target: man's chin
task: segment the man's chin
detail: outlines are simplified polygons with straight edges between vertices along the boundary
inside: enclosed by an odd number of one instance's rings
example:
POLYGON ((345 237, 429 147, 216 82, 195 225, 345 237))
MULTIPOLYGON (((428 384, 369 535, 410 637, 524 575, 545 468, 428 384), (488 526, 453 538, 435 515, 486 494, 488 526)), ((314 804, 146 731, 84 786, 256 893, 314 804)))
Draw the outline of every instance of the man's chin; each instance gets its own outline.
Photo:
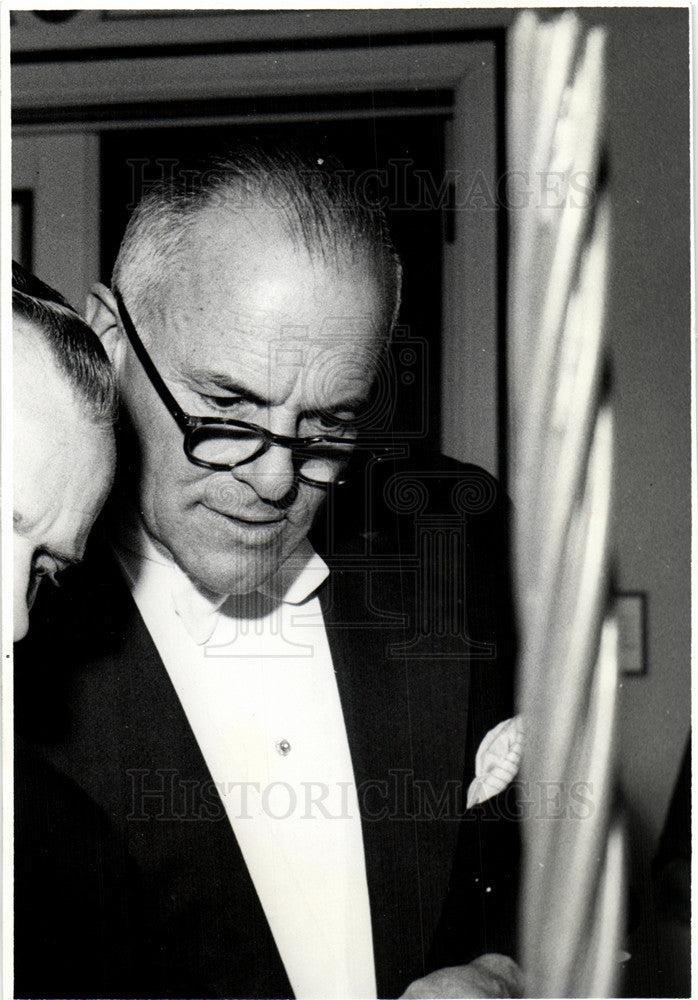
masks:
POLYGON ((200 557, 204 554, 199 552, 199 558, 177 558, 178 563, 194 583, 203 590, 213 595, 224 596, 240 596, 251 593, 276 573, 285 558, 278 548, 273 552, 259 552, 253 557, 236 553, 224 555, 217 551, 208 559, 200 557))
POLYGON ((196 567, 191 568, 185 567, 185 570, 195 584, 203 590, 213 595, 222 596, 242 596, 253 592, 263 583, 273 575, 276 569, 272 568, 269 572, 231 572, 229 568, 219 570, 207 567, 196 567))
POLYGON ((166 547, 179 566, 197 586, 213 595, 221 596, 250 594, 273 576, 306 535, 310 525, 293 523, 285 516, 262 521, 245 521, 212 509, 198 502, 188 514, 186 521, 181 518, 167 531, 159 534, 168 538, 166 547))

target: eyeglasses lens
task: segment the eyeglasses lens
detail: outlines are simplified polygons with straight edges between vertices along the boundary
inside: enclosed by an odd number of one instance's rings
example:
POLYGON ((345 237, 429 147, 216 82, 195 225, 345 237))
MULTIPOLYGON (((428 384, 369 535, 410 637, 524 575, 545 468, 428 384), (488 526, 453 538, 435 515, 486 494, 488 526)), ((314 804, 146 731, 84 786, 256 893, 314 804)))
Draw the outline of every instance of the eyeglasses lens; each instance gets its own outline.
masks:
MULTIPOLYGON (((187 442, 187 452, 195 462, 214 468, 231 469, 252 459, 266 448, 264 438, 253 430, 226 426, 203 425, 192 430, 187 442)), ((293 458, 297 469, 305 478, 323 484, 335 481, 346 468, 354 451, 354 441, 343 444, 321 443, 293 449, 293 458)))

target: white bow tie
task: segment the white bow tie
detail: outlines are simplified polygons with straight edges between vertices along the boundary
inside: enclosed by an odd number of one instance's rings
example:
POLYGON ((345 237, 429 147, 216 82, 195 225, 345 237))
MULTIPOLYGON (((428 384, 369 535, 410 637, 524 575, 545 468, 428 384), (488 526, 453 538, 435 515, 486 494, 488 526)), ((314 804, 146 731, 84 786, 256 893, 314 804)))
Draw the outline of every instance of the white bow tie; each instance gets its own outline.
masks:
MULTIPOLYGON (((157 574, 164 596, 169 591, 172 605, 191 638, 200 646, 208 642, 213 634, 224 606, 231 595, 218 595, 197 586, 173 560, 157 549, 138 518, 134 516, 123 521, 119 528, 119 538, 114 544, 133 582, 138 578, 140 568, 146 564, 157 574)), ((319 587, 329 574, 329 568, 305 538, 273 576, 259 585, 256 592, 274 602, 298 605, 307 600, 319 587)), ((236 617, 235 610, 230 608, 231 617, 236 617)))
MULTIPOLYGON (((277 603, 300 605, 314 593, 328 576, 329 570, 323 559, 316 553, 308 541, 304 540, 273 576, 258 586, 256 592, 277 603)), ((209 641, 215 629, 223 607, 229 599, 229 595, 215 595, 202 590, 193 583, 180 568, 173 564, 171 568, 174 575, 171 587, 171 595, 174 608, 190 635, 199 646, 209 641)))
POLYGON ((210 595, 201 591, 177 566, 172 566, 174 576, 171 585, 171 595, 173 607, 192 639, 199 645, 205 644, 211 637, 217 624, 221 608, 228 598, 228 595, 210 595))

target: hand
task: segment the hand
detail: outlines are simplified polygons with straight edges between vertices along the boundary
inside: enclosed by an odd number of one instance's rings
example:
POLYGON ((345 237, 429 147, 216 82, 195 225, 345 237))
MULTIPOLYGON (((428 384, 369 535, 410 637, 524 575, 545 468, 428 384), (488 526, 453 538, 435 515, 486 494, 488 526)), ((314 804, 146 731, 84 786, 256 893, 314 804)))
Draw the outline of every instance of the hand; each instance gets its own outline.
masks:
POLYGON ((467 965, 439 970, 413 982, 401 996, 406 1000, 446 1000, 453 998, 460 1000, 476 1000, 476 998, 510 998, 521 997, 523 992, 523 975, 517 963, 507 956, 495 953, 484 954, 467 965))

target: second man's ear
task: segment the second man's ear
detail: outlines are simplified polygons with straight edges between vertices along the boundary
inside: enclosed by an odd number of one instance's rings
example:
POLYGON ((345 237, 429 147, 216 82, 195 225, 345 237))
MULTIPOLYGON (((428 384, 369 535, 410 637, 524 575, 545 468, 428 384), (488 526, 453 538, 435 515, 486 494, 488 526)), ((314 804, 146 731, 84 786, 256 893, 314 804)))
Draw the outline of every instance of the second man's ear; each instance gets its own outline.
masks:
POLYGON ((122 361, 125 347, 125 338, 120 327, 117 303, 111 290, 102 283, 98 282, 93 285, 87 298, 85 314, 86 320, 100 339, 114 367, 118 370, 122 361))

